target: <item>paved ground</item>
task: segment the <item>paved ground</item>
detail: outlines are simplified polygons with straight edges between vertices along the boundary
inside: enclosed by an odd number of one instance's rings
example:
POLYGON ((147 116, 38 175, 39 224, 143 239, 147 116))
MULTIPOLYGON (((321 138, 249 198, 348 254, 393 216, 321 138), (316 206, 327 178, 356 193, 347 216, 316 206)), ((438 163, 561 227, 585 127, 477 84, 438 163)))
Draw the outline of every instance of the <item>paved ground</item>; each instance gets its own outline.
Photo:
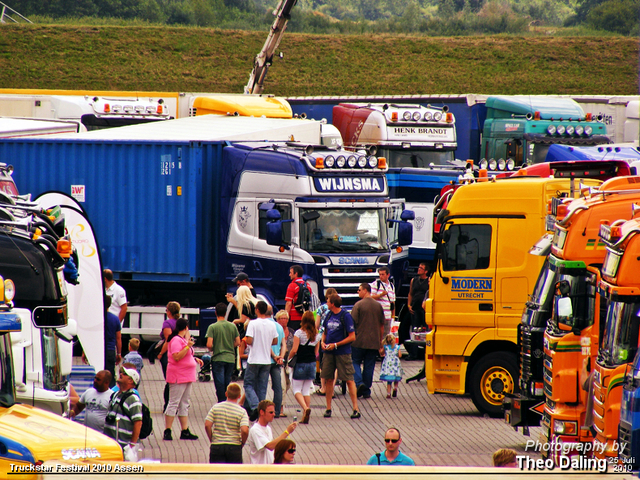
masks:
MULTIPOLYGON (((446 395, 428 395, 425 383, 424 379, 420 382, 402 383, 397 399, 386 399, 386 384, 375 382, 371 399, 360 401, 361 420, 350 420, 351 404, 348 396, 339 395, 339 388, 332 404, 333 416, 329 419, 322 418, 326 402, 323 396, 312 395, 312 417, 309 425, 300 425, 291 437, 297 444, 296 460, 298 464, 321 464, 362 465, 372 454, 383 449, 383 434, 388 426, 397 426, 402 433, 403 441, 402 451, 412 457, 418 465, 455 466, 490 466, 492 453, 499 448, 508 447, 523 453, 527 439, 537 440, 540 428, 531 428, 531 437, 526 437, 512 429, 501 419, 484 418, 475 408, 470 398, 446 395)), ((194 387, 189 418, 191 431, 201 438, 197 441, 179 440, 179 425, 176 418, 173 428, 173 441, 163 441, 164 419, 161 411, 164 383, 159 362, 151 366, 146 359, 142 375, 141 393, 154 418, 154 434, 142 442, 145 450, 141 457, 174 463, 208 463, 208 445, 204 428, 204 420, 216 397, 213 382, 197 382, 194 387)), ((299 407, 290 390, 285 396, 284 405, 288 418, 276 419, 272 425, 275 431, 280 434, 291 421, 299 407)), ((403 361, 405 379, 417 373, 421 366, 421 361, 403 361)), ((377 364, 375 379, 381 364, 377 364)))

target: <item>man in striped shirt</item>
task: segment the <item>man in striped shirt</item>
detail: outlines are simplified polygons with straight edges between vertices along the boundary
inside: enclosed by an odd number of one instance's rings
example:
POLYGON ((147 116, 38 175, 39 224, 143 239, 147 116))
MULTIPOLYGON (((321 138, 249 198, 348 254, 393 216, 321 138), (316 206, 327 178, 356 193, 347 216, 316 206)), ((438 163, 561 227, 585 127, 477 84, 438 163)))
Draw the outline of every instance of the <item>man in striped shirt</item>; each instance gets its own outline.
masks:
POLYGON ((247 439, 249 432, 249 420, 246 410, 240 406, 241 388, 237 383, 230 383, 225 393, 227 400, 213 405, 205 420, 205 430, 211 443, 209 463, 234 463, 239 464, 243 463, 242 456, 242 449, 247 439))
POLYGON ((135 391, 135 387, 140 380, 139 374, 131 364, 131 368, 121 367, 117 384, 120 390, 112 395, 109 405, 109 409, 105 418, 104 434, 114 439, 120 444, 123 449, 127 444, 132 446, 137 443, 142 425, 143 416, 142 409, 142 403, 135 391))

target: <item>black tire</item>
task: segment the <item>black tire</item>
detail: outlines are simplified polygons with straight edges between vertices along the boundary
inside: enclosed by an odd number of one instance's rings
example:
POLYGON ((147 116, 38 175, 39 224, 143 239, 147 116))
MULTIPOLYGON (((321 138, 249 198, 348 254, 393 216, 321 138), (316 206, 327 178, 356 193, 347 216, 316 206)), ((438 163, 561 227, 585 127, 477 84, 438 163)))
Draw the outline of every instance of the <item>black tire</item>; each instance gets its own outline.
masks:
POLYGON ((517 357, 514 353, 506 352, 496 352, 484 356, 476 363, 471 372, 468 384, 470 393, 474 404, 481 413, 485 413, 492 417, 501 417, 503 413, 502 401, 504 397, 504 392, 511 393, 518 393, 517 357))

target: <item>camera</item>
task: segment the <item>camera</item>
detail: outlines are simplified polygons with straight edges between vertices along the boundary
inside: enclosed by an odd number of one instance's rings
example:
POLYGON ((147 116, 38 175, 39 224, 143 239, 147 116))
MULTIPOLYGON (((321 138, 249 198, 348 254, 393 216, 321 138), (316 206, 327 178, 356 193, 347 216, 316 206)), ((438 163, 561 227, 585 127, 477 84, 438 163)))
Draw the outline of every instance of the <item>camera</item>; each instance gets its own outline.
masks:
POLYGON ((117 414, 114 412, 108 412, 105 418, 105 423, 109 425, 115 425, 117 417, 117 414))

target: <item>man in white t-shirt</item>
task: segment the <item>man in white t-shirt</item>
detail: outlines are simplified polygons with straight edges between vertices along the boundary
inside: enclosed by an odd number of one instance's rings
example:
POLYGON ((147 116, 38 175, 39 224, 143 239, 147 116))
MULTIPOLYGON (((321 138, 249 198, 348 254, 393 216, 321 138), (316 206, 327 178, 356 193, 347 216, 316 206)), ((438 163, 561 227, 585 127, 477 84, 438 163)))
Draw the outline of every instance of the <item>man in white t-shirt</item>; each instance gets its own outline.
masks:
POLYGON ((268 306, 266 302, 260 300, 256 305, 257 318, 249 321, 244 341, 251 347, 247 361, 247 370, 244 377, 245 399, 245 407, 248 411, 250 420, 255 421, 258 417, 258 403, 266 398, 267 388, 272 358, 276 358, 270 346, 278 344, 278 334, 275 322, 271 320, 268 314, 268 306))
POLYGON ((105 292, 111 299, 111 306, 109 307, 109 311, 118 317, 121 323, 123 322, 127 311, 127 306, 128 302, 126 296, 126 292, 123 287, 122 287, 114 281, 113 272, 108 269, 103 270, 103 275, 105 286, 105 292))
POLYGON ((396 297, 394 285, 390 281, 390 271, 388 267, 384 266, 378 269, 379 279, 370 284, 371 288, 371 297, 379 302, 383 309, 385 317, 384 334, 385 336, 390 333, 392 319, 395 315, 395 305, 396 297))
POLYGON ((93 387, 86 390, 81 396, 79 401, 69 412, 71 419, 80 413, 86 408, 85 421, 85 425, 102 433, 104 429, 105 419, 109 406, 110 399, 113 393, 109 388, 112 377, 111 373, 107 370, 102 370, 95 374, 93 387))
POLYGON ((284 432, 274 439, 272 430, 270 424, 276 416, 275 405, 271 400, 262 400, 257 407, 259 413, 258 420, 250 429, 247 443, 249 446, 250 460, 251 464, 273 464, 274 460, 274 450, 276 445, 282 440, 286 439, 295 429, 298 423, 296 422, 291 423, 284 432))

